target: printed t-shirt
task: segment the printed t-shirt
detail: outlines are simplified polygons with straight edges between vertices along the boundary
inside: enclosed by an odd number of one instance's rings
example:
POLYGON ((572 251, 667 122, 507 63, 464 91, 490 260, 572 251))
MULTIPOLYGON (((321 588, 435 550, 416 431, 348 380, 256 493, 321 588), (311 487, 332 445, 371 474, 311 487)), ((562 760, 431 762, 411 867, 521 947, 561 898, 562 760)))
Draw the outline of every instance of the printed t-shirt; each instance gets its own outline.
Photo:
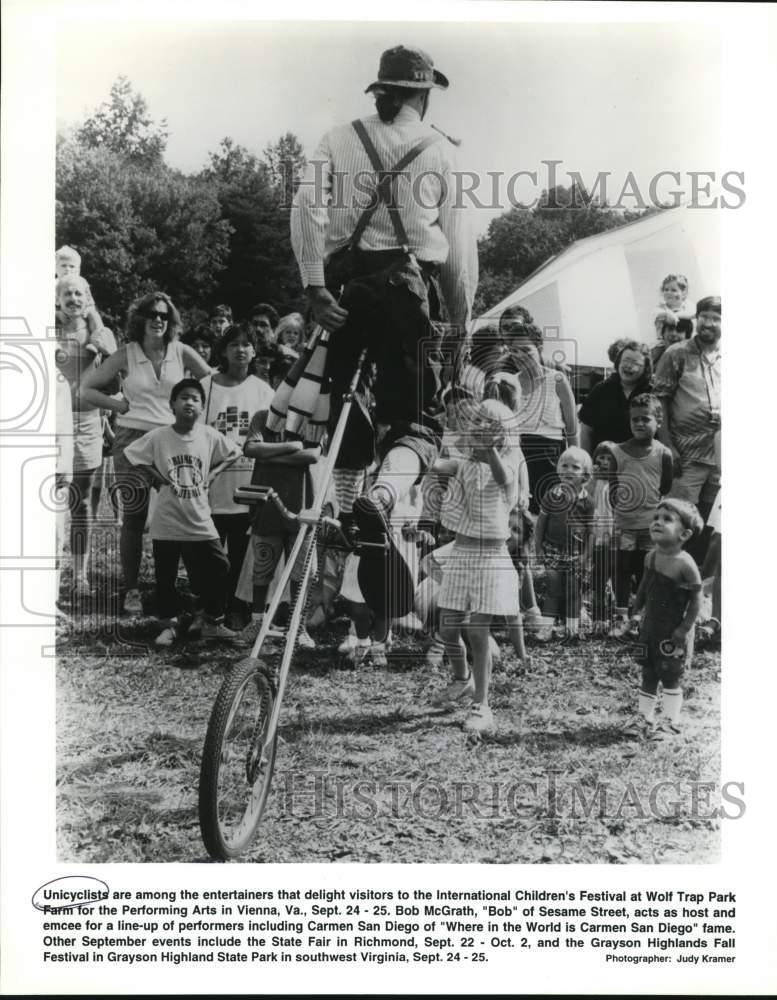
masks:
POLYGON ((218 538, 218 533, 213 522, 208 497, 208 477, 212 468, 222 462, 241 454, 241 448, 207 425, 196 424, 190 433, 180 434, 171 427, 157 428, 126 447, 125 456, 133 465, 153 465, 170 483, 160 488, 150 528, 152 539, 190 542, 218 538))
MULTIPOLYGON (((258 411, 267 411, 274 394, 272 386, 253 375, 249 375, 239 386, 221 386, 214 382, 210 375, 201 382, 206 398, 206 404, 200 419, 239 446, 241 452, 246 441, 252 416, 258 411)), ((254 460, 242 456, 236 463, 217 475, 210 486, 209 496, 211 512, 217 514, 246 514, 249 508, 234 502, 235 488, 250 484, 254 460)))

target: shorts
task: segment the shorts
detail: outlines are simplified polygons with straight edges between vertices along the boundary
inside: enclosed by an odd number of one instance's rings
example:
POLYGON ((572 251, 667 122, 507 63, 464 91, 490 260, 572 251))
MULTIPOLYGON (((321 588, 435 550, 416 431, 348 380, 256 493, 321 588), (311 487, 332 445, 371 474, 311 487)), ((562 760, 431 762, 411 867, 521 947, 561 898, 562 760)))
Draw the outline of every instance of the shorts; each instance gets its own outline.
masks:
POLYGON ((153 481, 150 471, 144 467, 134 465, 125 458, 124 453, 126 447, 143 437, 151 429, 141 429, 117 426, 112 451, 114 462, 114 470, 117 480, 142 481, 150 490, 153 481))
POLYGON ((673 498, 689 501, 698 507, 703 517, 710 510, 720 487, 720 471, 715 466, 693 461, 684 462, 681 475, 674 480, 670 491, 668 495, 673 498))
POLYGON ((683 656, 677 657, 667 656, 665 651, 661 649, 662 643, 655 639, 650 639, 640 646, 637 662, 642 666, 642 690, 648 693, 655 693, 659 680, 665 688, 672 689, 677 688, 680 684, 686 668, 690 661, 692 647, 689 643, 683 656))
POLYGON ((495 616, 513 616, 519 612, 519 578, 512 561, 505 541, 488 541, 471 544, 463 544, 457 540, 445 565, 437 602, 440 609, 448 609, 495 616))
MULTIPOLYGON (((276 569, 282 556, 289 554, 297 537, 293 535, 258 535, 252 534, 251 541, 254 562, 253 567, 253 586, 270 586, 275 575, 276 569)), ((291 581, 296 582, 301 581, 304 571, 306 550, 304 544, 291 572, 291 581)), ((316 553, 313 552, 313 572, 316 572, 316 553)))
POLYGON ((99 409, 84 411, 73 411, 73 472, 80 472, 90 471, 98 468, 102 465, 103 450, 102 420, 99 409))

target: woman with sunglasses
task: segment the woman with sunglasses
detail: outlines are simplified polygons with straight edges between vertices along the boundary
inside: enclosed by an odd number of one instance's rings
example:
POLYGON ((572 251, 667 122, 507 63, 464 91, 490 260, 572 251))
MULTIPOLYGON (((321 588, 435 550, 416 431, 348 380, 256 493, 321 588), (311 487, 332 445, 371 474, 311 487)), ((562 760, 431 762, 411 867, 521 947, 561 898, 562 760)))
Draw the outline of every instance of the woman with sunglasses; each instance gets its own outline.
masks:
POLYGON ((142 612, 138 581, 142 552, 142 538, 148 512, 152 484, 150 474, 127 461, 124 455, 126 447, 154 428, 170 425, 174 419, 169 402, 172 389, 183 378, 186 369, 195 377, 202 378, 212 370, 194 349, 180 342, 181 322, 179 314, 168 294, 156 291, 145 295, 130 306, 127 325, 127 343, 97 368, 88 371, 82 382, 82 398, 95 405, 118 413, 113 451, 116 485, 122 499, 123 517, 120 541, 120 555, 124 580, 124 611, 136 615, 142 612), (122 398, 117 399, 105 393, 119 375, 122 380, 122 398))

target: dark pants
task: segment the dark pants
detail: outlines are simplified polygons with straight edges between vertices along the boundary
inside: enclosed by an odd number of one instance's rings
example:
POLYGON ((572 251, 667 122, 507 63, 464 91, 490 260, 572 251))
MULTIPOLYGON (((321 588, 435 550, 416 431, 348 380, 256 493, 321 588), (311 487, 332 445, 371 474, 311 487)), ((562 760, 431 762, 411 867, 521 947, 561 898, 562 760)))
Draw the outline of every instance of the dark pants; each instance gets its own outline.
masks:
POLYGON ((250 539, 249 530, 251 519, 251 514, 247 512, 236 514, 213 514, 212 518, 219 534, 220 541, 228 556, 229 564, 229 571, 226 584, 227 600, 227 606, 229 610, 246 610, 248 606, 245 602, 235 597, 235 593, 246 553, 250 539))
POLYGON ((542 504, 542 499, 548 491, 559 482, 556 469, 558 460, 564 449, 564 442, 551 439, 536 434, 522 433, 520 437, 521 449, 526 461, 531 494, 530 509, 532 513, 539 514, 542 504))
POLYGON ((434 283, 435 265, 422 264, 415 269, 402 251, 368 252, 356 251, 337 255, 327 267, 327 285, 335 294, 344 286, 340 304, 350 313, 345 325, 331 335, 326 372, 331 381, 330 436, 334 430, 361 351, 367 346, 369 371, 357 393, 337 463, 338 468, 361 469, 368 467, 375 458, 375 423, 391 427, 383 447, 401 443, 417 451, 425 469, 436 456, 442 433, 443 408, 440 402, 439 356, 440 338, 431 321, 438 318, 439 302, 434 283), (371 397, 375 403, 371 413, 371 397))
POLYGON ((634 587, 638 588, 644 572, 644 565, 647 551, 638 549, 636 550, 618 550, 616 561, 616 603, 618 607, 625 608, 629 607, 632 590, 632 578, 634 578, 634 587))
POLYGON ((177 615, 180 601, 175 587, 179 560, 183 559, 192 590, 199 595, 206 614, 213 618, 221 617, 224 611, 229 562, 218 539, 206 539, 193 542, 153 540, 157 612, 160 618, 169 619, 177 615))

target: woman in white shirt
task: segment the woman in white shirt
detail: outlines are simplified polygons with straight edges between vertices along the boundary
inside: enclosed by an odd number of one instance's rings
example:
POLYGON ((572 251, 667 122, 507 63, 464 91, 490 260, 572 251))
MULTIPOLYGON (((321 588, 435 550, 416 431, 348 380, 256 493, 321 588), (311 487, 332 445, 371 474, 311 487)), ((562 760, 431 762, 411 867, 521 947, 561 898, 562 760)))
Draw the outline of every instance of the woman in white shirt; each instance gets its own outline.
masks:
POLYGON ((179 314, 167 293, 155 291, 144 295, 130 307, 127 326, 127 343, 96 368, 87 372, 81 383, 82 398, 100 408, 118 413, 113 451, 116 486, 122 499, 123 517, 120 540, 120 556, 124 580, 124 610, 129 613, 142 613, 138 581, 142 552, 142 537, 148 513, 151 485, 150 474, 128 462, 124 455, 125 448, 151 430, 174 423, 169 401, 172 389, 184 376, 185 370, 200 379, 212 370, 192 348, 180 342, 181 323, 179 314), (122 398, 117 399, 105 393, 119 375, 122 380, 122 398))

